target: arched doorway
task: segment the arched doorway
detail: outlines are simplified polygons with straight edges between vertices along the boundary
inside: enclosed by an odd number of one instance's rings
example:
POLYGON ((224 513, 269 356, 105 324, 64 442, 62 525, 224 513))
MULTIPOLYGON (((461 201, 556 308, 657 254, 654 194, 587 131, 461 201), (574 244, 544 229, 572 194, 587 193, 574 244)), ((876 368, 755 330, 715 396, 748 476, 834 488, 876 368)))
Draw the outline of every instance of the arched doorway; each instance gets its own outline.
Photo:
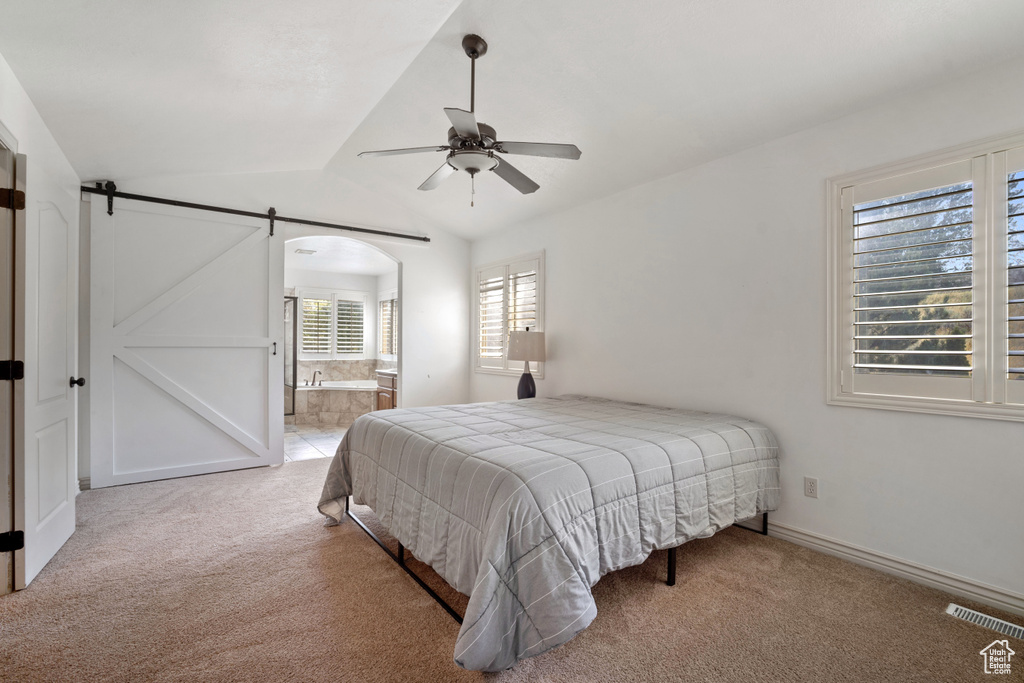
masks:
POLYGON ((381 398, 395 397, 399 363, 399 262, 384 251, 357 239, 338 235, 317 234, 291 237, 285 241, 283 289, 285 324, 284 393, 284 461, 332 456, 345 431, 358 416, 378 408, 378 387, 382 385, 381 398))

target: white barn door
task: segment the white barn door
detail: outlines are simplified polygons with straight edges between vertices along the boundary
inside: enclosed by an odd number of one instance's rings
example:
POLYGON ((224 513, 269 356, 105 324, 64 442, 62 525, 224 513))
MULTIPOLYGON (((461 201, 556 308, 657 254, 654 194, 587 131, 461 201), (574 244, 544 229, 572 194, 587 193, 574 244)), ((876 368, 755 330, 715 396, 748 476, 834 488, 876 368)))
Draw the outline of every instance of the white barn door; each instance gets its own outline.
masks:
POLYGON ((268 221, 115 198, 113 216, 107 215, 107 201, 96 195, 91 200, 90 369, 91 432, 90 436, 91 484, 93 488, 281 463, 283 459, 283 237, 270 237, 268 221))

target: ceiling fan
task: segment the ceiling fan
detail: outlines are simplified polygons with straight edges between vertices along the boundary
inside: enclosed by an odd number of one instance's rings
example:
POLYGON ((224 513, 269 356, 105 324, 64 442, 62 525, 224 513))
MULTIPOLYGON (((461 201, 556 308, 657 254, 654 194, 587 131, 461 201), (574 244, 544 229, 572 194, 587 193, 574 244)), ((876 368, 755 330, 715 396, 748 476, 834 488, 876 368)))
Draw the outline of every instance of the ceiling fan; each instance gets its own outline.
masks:
POLYGON ((475 116, 475 60, 487 53, 487 44, 479 35, 470 34, 463 37, 462 46, 471 61, 471 102, 469 111, 456 108, 444 108, 445 112, 452 124, 448 132, 448 144, 444 145, 362 152, 358 156, 387 156, 431 152, 447 152, 446 162, 419 186, 418 190, 433 190, 447 178, 458 171, 466 171, 471 177, 471 181, 475 181, 475 176, 482 171, 492 171, 523 194, 534 193, 540 186, 495 153, 510 155, 524 155, 578 160, 582 152, 573 144, 561 144, 499 141, 494 128, 483 123, 478 123, 475 116))

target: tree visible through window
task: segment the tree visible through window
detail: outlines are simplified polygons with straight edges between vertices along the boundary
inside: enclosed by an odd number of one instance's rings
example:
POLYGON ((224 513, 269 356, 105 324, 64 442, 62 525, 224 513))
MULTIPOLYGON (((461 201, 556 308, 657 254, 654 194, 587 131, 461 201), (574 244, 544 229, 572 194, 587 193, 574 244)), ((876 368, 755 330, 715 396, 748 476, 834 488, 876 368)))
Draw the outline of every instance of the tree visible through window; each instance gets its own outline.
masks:
POLYGON ((1007 343, 1007 355, 1008 377, 1012 380, 1024 380, 1024 170, 1017 170, 1008 174, 1007 183, 1007 295, 1008 302, 1007 319, 1008 332, 1007 343))
POLYGON ((854 205, 854 252, 855 368, 857 372, 970 375, 971 364, 973 265, 973 186, 968 182, 854 205))

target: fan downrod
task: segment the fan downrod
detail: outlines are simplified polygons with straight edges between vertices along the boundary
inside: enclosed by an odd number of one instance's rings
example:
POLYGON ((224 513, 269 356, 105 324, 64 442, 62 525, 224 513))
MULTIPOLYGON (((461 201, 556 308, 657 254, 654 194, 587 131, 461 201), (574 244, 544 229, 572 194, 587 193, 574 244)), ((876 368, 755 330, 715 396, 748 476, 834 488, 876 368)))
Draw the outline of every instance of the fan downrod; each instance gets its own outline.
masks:
POLYGON ((476 59, 486 54, 488 45, 485 40, 476 34, 467 34, 462 41, 462 46, 467 56, 472 59, 476 59))

